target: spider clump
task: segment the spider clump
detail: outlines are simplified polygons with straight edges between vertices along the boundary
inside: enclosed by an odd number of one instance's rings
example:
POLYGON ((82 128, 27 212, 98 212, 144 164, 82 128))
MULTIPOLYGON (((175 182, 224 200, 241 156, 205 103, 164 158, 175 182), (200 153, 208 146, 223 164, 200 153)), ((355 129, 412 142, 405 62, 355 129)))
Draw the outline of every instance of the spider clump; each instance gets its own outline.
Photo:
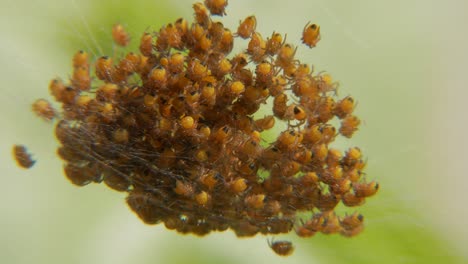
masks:
MULTIPOLYGON (((240 237, 288 233, 295 230, 299 237, 309 237, 318 232, 354 236, 362 230, 363 215, 339 216, 333 211, 338 204, 350 207, 359 206, 380 187, 376 182, 367 183, 362 177, 365 164, 358 147, 343 151, 330 147, 337 136, 352 137, 361 121, 353 113, 355 102, 352 97, 337 98, 336 85, 328 74, 315 74, 310 66, 295 58, 296 46, 285 42, 285 36, 275 32, 265 40, 256 30, 257 20, 251 15, 241 22, 238 29, 231 31, 211 16, 224 16, 227 1, 206 1, 194 4, 195 21, 191 23, 182 18, 164 26, 156 32, 143 32, 138 52, 130 52, 118 58, 103 55, 92 64, 86 52, 80 51, 73 58, 73 75, 68 83, 55 78, 50 84, 50 92, 61 106, 61 110, 43 116, 56 122, 55 134, 60 143, 58 154, 64 162, 66 177, 77 186, 103 182, 114 190, 127 193, 127 205, 147 224, 163 223, 168 229, 202 236, 214 231, 232 230, 240 237), (276 122, 287 122, 288 126, 271 143, 264 139, 261 132, 274 129, 276 122), (243 53, 231 54, 236 37, 250 41, 243 53), (260 117, 257 113, 264 104, 271 110, 260 117), (330 123, 333 119, 341 121, 341 126, 337 128, 330 123), (305 212, 310 218, 302 219, 305 212)), ((303 42, 310 47, 315 46, 320 38, 319 25, 313 24, 304 29, 303 42)), ((113 28, 114 39, 121 46, 126 46, 130 38, 120 24, 113 28)), ((277 242, 272 244, 282 256, 293 252, 290 244, 277 242)))

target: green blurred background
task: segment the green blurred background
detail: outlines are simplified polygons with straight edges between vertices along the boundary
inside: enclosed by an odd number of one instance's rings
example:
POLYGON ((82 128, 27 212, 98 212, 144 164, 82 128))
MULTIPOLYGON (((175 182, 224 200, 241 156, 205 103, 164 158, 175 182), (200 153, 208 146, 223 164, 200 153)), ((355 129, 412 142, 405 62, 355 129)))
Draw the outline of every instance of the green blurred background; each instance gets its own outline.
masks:
POLYGON ((321 25, 322 39, 313 51, 300 45, 297 58, 314 65, 316 72, 327 71, 340 83, 340 96, 352 95, 359 100, 357 113, 365 121, 351 141, 338 141, 339 146, 360 146, 368 158, 367 178, 381 182, 381 191, 360 209, 366 218, 366 231, 352 240, 337 236, 318 235, 310 239, 301 239, 292 235, 275 237, 292 239, 296 246, 295 254, 288 258, 278 257, 268 248, 266 238, 237 239, 232 232, 213 234, 203 238, 181 235, 165 230, 163 226, 145 226, 126 206, 123 195, 98 184, 81 188, 73 187, 62 175, 62 164, 55 154, 57 144, 53 135, 53 126, 35 118, 30 111, 30 104, 37 98, 49 98, 47 87, 50 79, 59 76, 66 78, 71 72, 71 56, 81 48, 101 55, 100 49, 111 56, 113 51, 110 29, 115 22, 124 24, 135 38, 130 50, 135 48, 142 31, 157 28, 179 17, 191 17, 193 0, 176 1, 57 1, 0 0, 0 94, 0 120, 3 128, 0 139, 0 263, 310 263, 468 263, 467 186, 467 127, 466 102, 468 95, 466 80, 468 36, 464 28, 468 23, 468 1, 449 1, 315 0, 266 1, 229 0, 228 17, 222 20, 229 28, 236 28, 240 19, 255 13, 258 23, 257 30, 266 37, 275 31, 288 34, 288 42, 298 42, 304 25, 311 20, 321 25), (17 168, 11 157, 12 144, 26 144, 38 160, 34 169, 26 171, 17 168))

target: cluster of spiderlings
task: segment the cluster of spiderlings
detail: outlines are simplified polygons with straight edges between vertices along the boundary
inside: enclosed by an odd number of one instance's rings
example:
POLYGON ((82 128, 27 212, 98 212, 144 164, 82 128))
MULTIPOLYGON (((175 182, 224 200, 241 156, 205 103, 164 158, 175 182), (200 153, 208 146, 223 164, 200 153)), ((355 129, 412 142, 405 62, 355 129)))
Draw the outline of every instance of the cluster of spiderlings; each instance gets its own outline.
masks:
MULTIPOLYGON (((213 19, 213 15, 225 15, 226 0, 207 1, 194 4, 195 20, 192 24, 182 18, 164 26, 157 32, 145 32, 141 38, 139 53, 129 52, 117 61, 107 56, 99 57, 94 65, 95 78, 86 52, 80 51, 73 58, 74 70, 69 84, 55 78, 50 85, 51 94, 63 105, 58 115, 46 101, 35 102, 34 111, 47 120, 57 116, 56 135, 61 144, 57 152, 65 162, 65 175, 72 183, 81 186, 94 182, 103 182, 111 188, 128 194, 126 199, 130 208, 147 224, 163 223, 168 229, 199 235, 231 229, 240 237, 262 234, 279 234, 294 231, 301 237, 309 237, 318 232, 353 236, 362 230, 363 216, 357 213, 340 217, 333 210, 340 202, 349 207, 362 205, 379 187, 376 182, 366 182, 361 176, 365 165, 359 148, 353 147, 343 152, 329 146, 339 134, 350 139, 361 121, 353 113, 355 103, 353 97, 337 98, 336 87, 328 74, 313 74, 311 67, 295 58, 296 47, 285 42, 285 36, 275 32, 265 40, 256 30, 256 18, 251 16, 242 21, 235 33, 213 19), (260 133, 273 128, 278 121, 288 122, 287 129, 279 133, 274 142, 265 142, 260 133), (236 38, 248 39, 248 46, 244 53, 231 54, 236 38), (254 114, 271 98, 271 115, 255 119, 254 114), (338 130, 329 122, 335 118, 342 122, 338 130), (311 214, 310 219, 299 219, 302 213, 311 214)), ((303 43, 313 48, 320 39, 320 26, 307 24, 303 31, 303 43)), ((121 25, 116 25, 112 31, 115 43, 126 46, 130 38, 121 25)), ((290 253, 290 244, 282 242, 274 244, 283 255, 290 253)))

